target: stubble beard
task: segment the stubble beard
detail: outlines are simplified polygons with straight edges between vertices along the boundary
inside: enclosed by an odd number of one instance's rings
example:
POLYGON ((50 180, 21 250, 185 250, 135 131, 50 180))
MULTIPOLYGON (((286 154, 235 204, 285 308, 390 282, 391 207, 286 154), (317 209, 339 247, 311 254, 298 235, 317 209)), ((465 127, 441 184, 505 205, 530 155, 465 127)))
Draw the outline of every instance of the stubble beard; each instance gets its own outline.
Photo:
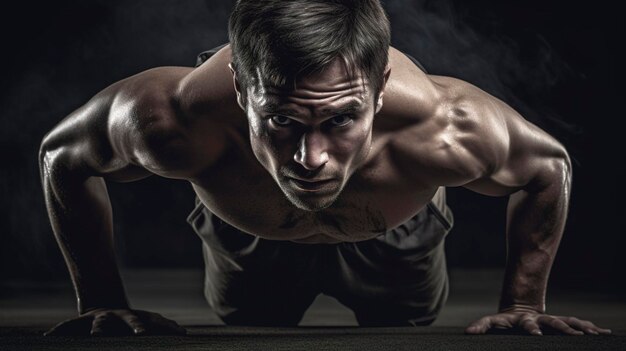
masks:
POLYGON ((331 194, 317 195, 313 193, 310 195, 299 196, 292 191, 292 186, 283 183, 278 185, 288 200, 296 207, 301 210, 312 212, 317 212, 326 209, 334 204, 342 192, 343 188, 343 183, 341 187, 331 194))

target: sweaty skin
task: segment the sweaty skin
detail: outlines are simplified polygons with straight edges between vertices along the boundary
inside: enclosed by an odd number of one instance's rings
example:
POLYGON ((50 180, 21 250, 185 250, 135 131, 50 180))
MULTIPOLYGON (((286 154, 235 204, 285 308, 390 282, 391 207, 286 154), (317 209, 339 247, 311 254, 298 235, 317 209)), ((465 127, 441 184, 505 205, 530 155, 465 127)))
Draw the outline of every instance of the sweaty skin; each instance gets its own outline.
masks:
MULTIPOLYGON (((405 222, 423 208, 442 186, 461 186, 489 196, 510 196, 507 226, 508 259, 501 301, 501 314, 485 317, 469 326, 467 333, 481 333, 500 324, 518 325, 531 334, 548 324, 564 333, 575 334, 576 330, 604 332, 589 322, 544 314, 547 279, 564 227, 571 184, 571 167, 567 151, 557 140, 523 118, 503 102, 467 82, 444 76, 426 75, 398 50, 390 48, 384 89, 375 96, 362 75, 348 75, 344 62, 338 59, 320 73, 300 78, 292 91, 260 84, 254 87, 241 87, 235 71, 230 68, 231 52, 227 45, 199 68, 163 67, 145 71, 109 86, 62 121, 43 138, 40 154, 42 181, 52 226, 69 268, 77 294, 80 315, 102 321, 99 311, 120 317, 134 330, 145 332, 154 326, 132 318, 113 254, 111 208, 105 181, 132 182, 155 174, 167 178, 187 180, 209 210, 240 230, 268 239, 312 243, 332 243, 370 239, 405 222)), ((173 321, 159 321, 152 330, 181 332, 173 321)))

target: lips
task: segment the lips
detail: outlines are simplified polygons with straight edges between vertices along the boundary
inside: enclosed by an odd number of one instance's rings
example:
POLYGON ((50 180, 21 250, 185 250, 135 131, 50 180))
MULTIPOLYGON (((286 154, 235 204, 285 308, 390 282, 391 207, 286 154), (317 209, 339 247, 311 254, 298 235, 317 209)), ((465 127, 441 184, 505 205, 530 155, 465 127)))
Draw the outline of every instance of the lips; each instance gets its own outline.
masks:
POLYGON ((302 191, 314 192, 331 189, 336 181, 336 180, 332 179, 320 180, 305 180, 297 179, 289 177, 289 181, 302 191))

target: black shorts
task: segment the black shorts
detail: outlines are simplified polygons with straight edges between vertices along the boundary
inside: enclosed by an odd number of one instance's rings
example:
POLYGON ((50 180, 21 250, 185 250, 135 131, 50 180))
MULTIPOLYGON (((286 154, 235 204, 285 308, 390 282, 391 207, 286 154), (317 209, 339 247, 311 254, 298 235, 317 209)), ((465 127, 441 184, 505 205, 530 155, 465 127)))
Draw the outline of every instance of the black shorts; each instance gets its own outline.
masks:
MULTIPOLYGON (((425 208, 405 223, 375 238, 366 241, 332 244, 300 244, 288 241, 267 240, 241 231, 214 215, 196 197, 196 206, 186 219, 202 240, 205 265, 205 296, 211 307, 227 325, 296 326, 317 295, 321 293, 331 296, 354 311, 358 324, 364 326, 429 325, 434 321, 448 298, 449 285, 444 248, 445 237, 453 227, 453 215, 446 203, 445 188, 441 187, 425 208)), ((220 48, 201 53, 199 65, 220 48)))

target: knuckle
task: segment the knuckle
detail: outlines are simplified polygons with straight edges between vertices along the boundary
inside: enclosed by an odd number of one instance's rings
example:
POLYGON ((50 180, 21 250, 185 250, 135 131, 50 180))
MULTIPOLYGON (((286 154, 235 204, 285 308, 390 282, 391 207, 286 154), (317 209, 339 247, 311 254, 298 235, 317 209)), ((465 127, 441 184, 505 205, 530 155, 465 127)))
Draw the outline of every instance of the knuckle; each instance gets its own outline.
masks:
POLYGON ((496 318, 498 319, 494 319, 495 324, 502 326, 510 326, 510 322, 505 318, 496 318))
POLYGON ((525 319, 521 319, 519 322, 519 324, 523 326, 536 325, 535 321, 531 318, 527 318, 525 319))
POLYGON ((555 319, 555 317, 547 314, 536 314, 531 317, 534 318, 534 320, 539 321, 554 319, 555 319))
POLYGON ((564 322, 561 321, 557 319, 553 319, 548 322, 549 325, 555 328, 562 327, 564 323, 564 322))

